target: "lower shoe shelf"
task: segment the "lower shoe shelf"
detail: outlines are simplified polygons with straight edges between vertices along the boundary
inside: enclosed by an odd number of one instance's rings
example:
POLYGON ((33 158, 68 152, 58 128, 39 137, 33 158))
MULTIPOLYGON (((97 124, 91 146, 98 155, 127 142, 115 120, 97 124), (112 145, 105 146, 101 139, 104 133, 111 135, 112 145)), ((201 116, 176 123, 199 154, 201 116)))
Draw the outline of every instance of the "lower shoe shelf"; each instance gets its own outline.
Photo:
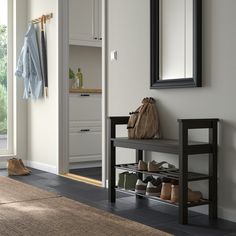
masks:
MULTIPOLYGON (((158 201, 168 205, 174 206, 178 207, 180 205, 177 203, 173 202, 169 200, 164 200, 162 199, 158 196, 149 196, 144 194, 136 193, 135 191, 123 189, 123 188, 116 187, 116 190, 120 192, 132 195, 140 196, 146 198, 158 201)), ((211 202, 209 200, 205 199, 200 199, 199 201, 195 202, 188 202, 187 207, 194 207, 203 205, 207 205, 211 202)))
MULTIPOLYGON (((139 173, 147 175, 157 176, 161 177, 165 177, 177 180, 179 179, 179 170, 175 168, 171 169, 164 169, 157 172, 139 171, 138 168, 138 164, 119 164, 121 165, 116 165, 115 168, 127 171, 139 173)), ((192 172, 188 172, 188 181, 195 181, 206 180, 210 179, 210 176, 203 174, 192 172)))

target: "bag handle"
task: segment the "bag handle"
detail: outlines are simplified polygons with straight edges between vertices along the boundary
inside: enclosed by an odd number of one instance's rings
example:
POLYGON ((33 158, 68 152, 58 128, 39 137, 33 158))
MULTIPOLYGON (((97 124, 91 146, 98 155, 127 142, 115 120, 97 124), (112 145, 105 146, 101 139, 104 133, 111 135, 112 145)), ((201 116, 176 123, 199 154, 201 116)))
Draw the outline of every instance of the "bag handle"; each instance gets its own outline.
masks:
POLYGON ((129 115, 138 114, 139 112, 140 111, 137 111, 133 112, 129 112, 129 115))

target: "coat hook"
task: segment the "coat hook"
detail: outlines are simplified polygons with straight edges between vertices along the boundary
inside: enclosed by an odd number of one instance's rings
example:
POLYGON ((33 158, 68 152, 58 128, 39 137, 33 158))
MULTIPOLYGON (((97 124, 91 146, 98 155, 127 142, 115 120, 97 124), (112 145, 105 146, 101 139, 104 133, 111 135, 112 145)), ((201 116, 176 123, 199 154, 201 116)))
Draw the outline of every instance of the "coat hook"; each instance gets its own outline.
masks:
POLYGON ((41 20, 40 24, 41 22, 41 31, 44 31, 44 19, 45 15, 42 15, 41 18, 40 22, 41 20))

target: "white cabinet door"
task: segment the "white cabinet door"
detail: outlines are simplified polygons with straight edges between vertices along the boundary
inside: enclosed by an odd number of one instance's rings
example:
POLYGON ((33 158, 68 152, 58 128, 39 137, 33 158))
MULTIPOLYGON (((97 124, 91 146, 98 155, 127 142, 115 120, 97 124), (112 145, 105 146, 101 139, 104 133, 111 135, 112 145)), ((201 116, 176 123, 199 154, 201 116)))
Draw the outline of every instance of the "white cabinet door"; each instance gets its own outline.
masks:
POLYGON ((96 7, 95 5, 96 10, 97 14, 96 12, 97 16, 96 14, 97 24, 96 23, 97 30, 98 40, 102 41, 102 0, 97 0, 96 3, 96 7))
POLYGON ((100 47, 101 45, 101 41, 99 37, 99 12, 98 12, 101 8, 98 6, 102 3, 98 3, 101 1, 95 0, 69 0, 69 33, 70 43, 71 45, 94 46, 100 47))
POLYGON ((83 41, 94 41, 95 35, 95 13, 94 15, 95 9, 95 1, 97 0, 69 0, 69 24, 70 40, 71 42, 80 40, 83 41))

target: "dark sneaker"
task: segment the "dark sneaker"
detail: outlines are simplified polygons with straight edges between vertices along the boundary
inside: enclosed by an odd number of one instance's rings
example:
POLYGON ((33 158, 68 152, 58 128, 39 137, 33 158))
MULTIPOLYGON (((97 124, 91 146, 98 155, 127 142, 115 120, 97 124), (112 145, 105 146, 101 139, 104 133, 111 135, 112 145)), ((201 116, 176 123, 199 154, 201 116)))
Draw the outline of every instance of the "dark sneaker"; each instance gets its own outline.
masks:
POLYGON ((179 181, 175 179, 173 179, 166 177, 162 177, 162 182, 165 183, 170 183, 174 185, 178 185, 179 183, 179 181))
POLYGON ((140 194, 145 194, 146 193, 147 183, 144 183, 142 180, 138 179, 136 183, 135 189, 135 193, 140 194))
POLYGON ((160 178, 156 178, 158 179, 155 179, 151 181, 148 182, 146 190, 146 195, 149 196, 159 196, 161 192, 162 182, 160 178))

